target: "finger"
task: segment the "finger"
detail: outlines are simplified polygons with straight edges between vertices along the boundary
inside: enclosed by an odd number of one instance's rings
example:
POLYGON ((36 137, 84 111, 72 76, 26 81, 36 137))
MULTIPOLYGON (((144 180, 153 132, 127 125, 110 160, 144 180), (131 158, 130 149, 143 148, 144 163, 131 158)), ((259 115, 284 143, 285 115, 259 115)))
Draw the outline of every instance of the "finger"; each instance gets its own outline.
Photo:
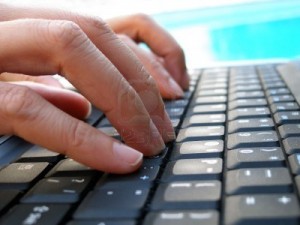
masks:
MULTIPOLYGON (((150 118, 140 98, 116 68, 111 63, 93 44, 76 24, 66 21, 26 20, 14 21, 0 23, 0 30, 4 31, 0 38, 0 43, 4 43, 0 47, 1 72, 5 71, 28 74, 62 74, 94 105, 102 110, 117 129, 123 137, 126 143, 148 155, 158 154, 164 146, 163 141, 157 129, 150 118), (12 35, 17 28, 19 31, 20 35, 12 35)), ((151 97, 157 95, 153 90, 153 82, 149 81, 145 85, 144 93, 152 101, 151 97)), ((115 37, 113 37, 109 40, 103 39, 104 42, 109 41, 115 37)), ((160 106, 154 105, 153 108, 160 106)), ((151 102, 157 104, 157 102, 151 102)))
POLYGON ((128 36, 124 35, 119 35, 118 37, 125 43, 130 47, 140 60, 148 71, 156 81, 158 85, 160 92, 164 98, 171 99, 176 99, 182 97, 183 97, 184 93, 168 72, 163 66, 159 60, 153 53, 149 52, 146 51, 141 48, 133 41, 128 36))
MULTIPOLYGON (((81 29, 85 32, 96 47, 101 50, 104 54, 116 67, 138 94, 156 127, 165 142, 175 139, 175 134, 169 117, 165 110, 159 91, 154 81, 128 47, 117 38, 106 24, 99 18, 83 16, 68 12, 56 10, 27 8, 19 8, 12 11, 9 6, 2 10, 5 14, 2 18, 8 20, 19 18, 34 18, 55 19, 72 21, 79 25, 81 29)), ((115 119, 110 121, 115 125, 118 123, 125 123, 122 121, 117 121, 115 119)), ((90 61, 89 64, 97 59, 89 57, 90 61)), ((110 117, 120 118, 122 115, 115 115, 110 117)), ((161 145, 163 144, 153 143, 153 147, 161 145)), ((154 137, 147 137, 147 140, 152 140, 154 137)), ((72 67, 68 72, 74 71, 72 67)), ((80 63, 76 67, 83 64, 80 60, 80 63)), ((97 93, 94 93, 93 95, 94 99, 97 93)), ((118 112, 122 112, 119 107, 118 112)), ((133 112, 129 114, 133 117, 133 112)), ((119 129, 123 125, 118 125, 119 129)), ((92 85, 93 87, 95 84, 95 80, 92 85)), ((117 71, 112 72, 117 74, 117 71)), ((119 96, 122 100, 124 98, 119 96)), ((137 137, 133 139, 140 139, 137 137)), ((124 106, 124 103, 120 105, 124 106)), ((161 142, 157 140, 156 142, 161 142)), ((156 128, 151 129, 155 130, 156 128)))
POLYGON ((39 77, 30 76, 22 74, 14 73, 3 73, 1 74, 0 75, 0 81, 30 81, 48 85, 55 87, 63 87, 61 83, 57 80, 51 76, 37 76, 39 77))
POLYGON ((138 15, 128 16, 122 17, 109 20, 108 22, 116 33, 122 33, 127 35, 131 38, 137 42, 145 42, 151 49, 155 54, 163 58, 165 62, 165 66, 169 72, 183 89, 187 89, 189 85, 189 79, 187 73, 184 53, 182 49, 173 37, 161 27, 156 23, 148 16, 143 14, 136 14, 138 15))
POLYGON ((89 117, 91 113, 91 104, 81 95, 75 92, 64 89, 32 82, 26 81, 20 81, 16 82, 11 82, 12 84, 26 86, 40 95, 58 108, 78 119, 85 119, 89 117))
POLYGON ((26 140, 68 156, 77 161, 99 170, 116 173, 125 173, 134 171, 140 166, 142 159, 142 154, 135 150, 122 144, 111 138, 105 135, 98 130, 89 126, 83 122, 72 117, 55 107, 33 91, 28 88, 3 82, 0 82, 0 102, 2 103, 0 107, 0 134, 14 134, 22 137, 26 140))

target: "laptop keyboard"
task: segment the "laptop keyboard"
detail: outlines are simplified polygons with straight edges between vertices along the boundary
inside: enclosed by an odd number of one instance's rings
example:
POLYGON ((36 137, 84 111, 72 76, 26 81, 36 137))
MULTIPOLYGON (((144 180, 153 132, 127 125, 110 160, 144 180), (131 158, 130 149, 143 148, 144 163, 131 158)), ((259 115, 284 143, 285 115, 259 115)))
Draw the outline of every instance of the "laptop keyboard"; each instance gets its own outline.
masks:
MULTIPOLYGON (((191 86, 183 100, 167 101, 165 105, 177 134, 177 140, 169 144, 160 155, 146 158, 139 171, 126 175, 114 175, 99 172, 63 156, 40 147, 32 145, 17 137, 0 136, 0 224, 45 225, 65 224, 72 225, 219 225, 300 224, 299 196, 300 192, 300 107, 273 64, 267 65, 224 68, 212 68, 192 71, 191 86)), ((87 122, 111 136, 121 140, 120 136, 101 112, 95 109, 87 122)))

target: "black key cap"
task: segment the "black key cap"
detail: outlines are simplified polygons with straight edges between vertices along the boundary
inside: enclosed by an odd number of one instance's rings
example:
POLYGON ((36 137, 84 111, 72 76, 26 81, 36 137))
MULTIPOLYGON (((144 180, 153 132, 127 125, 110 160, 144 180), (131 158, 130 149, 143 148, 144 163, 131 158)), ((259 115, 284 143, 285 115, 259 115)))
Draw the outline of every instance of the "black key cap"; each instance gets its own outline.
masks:
POLYGON ((299 123, 300 123, 300 111, 292 111, 288 112, 279 112, 274 114, 274 117, 276 124, 280 125, 284 124, 299 123))
POLYGON ((39 175, 41 175, 48 165, 48 163, 14 163, 9 165, 0 171, 0 189, 17 189, 22 190, 27 188, 37 179, 39 175))
POLYGON ((288 157, 289 161, 293 174, 298 175, 300 175, 300 153, 296 153, 298 154, 294 154, 288 157))
POLYGON ((205 104, 223 104, 227 102, 227 97, 225 96, 212 96, 208 97, 198 97, 194 100, 194 104, 196 105, 205 104))
POLYGON ((212 96, 228 95, 227 94, 227 90, 223 88, 219 88, 217 89, 211 89, 205 90, 201 90, 197 93, 197 97, 212 96))
POLYGON ((227 168, 231 169, 240 168, 249 168, 270 167, 275 167, 284 166, 285 164, 285 158, 281 149, 282 148, 276 147, 271 147, 267 148, 248 148, 231 150, 227 152, 227 168))
POLYGON ((267 106, 267 102, 266 99, 262 98, 258 98, 256 99, 240 99, 229 102, 228 106, 230 110, 238 108, 258 107, 260 107, 267 106))
POLYGON ((228 140, 227 145, 228 149, 241 148, 262 147, 275 147, 279 146, 278 138, 276 132, 274 131, 262 131, 258 132, 243 132, 235 133, 228 135, 228 140))
POLYGON ((80 220, 76 221, 72 221, 67 224, 68 225, 136 225, 137 223, 136 221, 132 220, 80 220))
POLYGON ((215 179, 219 179, 221 175, 222 169, 222 159, 220 158, 207 158, 205 159, 183 159, 171 162, 168 163, 164 172, 162 178, 163 181, 186 180, 192 180, 215 179))
POLYGON ((190 127, 185 129, 181 129, 177 137, 176 142, 196 141, 205 140, 209 140, 222 139, 224 135, 224 127, 222 126, 202 126, 200 127, 190 127))
POLYGON ((289 137, 299 137, 300 135, 300 124, 285 124, 287 125, 283 125, 279 127, 279 132, 282 139, 289 137))
POLYGON ((276 103, 289 102, 293 102, 295 100, 293 96, 291 95, 280 95, 276 96, 272 96, 268 98, 268 99, 270 103, 271 104, 276 103))
POLYGON ((286 88, 277 88, 275 89, 271 89, 266 92, 268 96, 274 96, 279 95, 290 94, 290 91, 286 88))
POLYGON ((16 207, 12 210, 1 220, 0 225, 11 225, 15 224, 30 225, 58 225, 67 213, 70 207, 69 205, 61 204, 21 204, 16 207))
POLYGON ((258 119, 241 119, 230 121, 228 125, 228 132, 231 133, 240 132, 259 131, 271 130, 274 129, 274 124, 272 119, 270 118, 260 118, 258 119))
POLYGON ((9 139, 11 136, 7 135, 2 135, 4 136, 0 136, 0 145, 9 139))
POLYGON ((287 138, 283 140, 283 144, 286 154, 290 155, 296 153, 300 153, 300 141, 299 137, 289 137, 291 138, 287 138))
POLYGON ((226 194, 263 193, 284 193, 292 191, 292 181, 289 172, 286 168, 258 168, 256 169, 241 169, 228 171, 227 175, 226 186, 226 194))
POLYGON ((202 225, 218 225, 219 223, 219 214, 217 211, 209 210, 175 210, 171 211, 165 211, 154 213, 155 212, 150 213, 146 216, 145 221, 142 225, 197 225, 201 224, 202 225))
POLYGON ((104 185, 106 187, 131 186, 133 185, 133 182, 137 182, 143 184, 144 187, 150 187, 155 179, 157 178, 159 171, 160 167, 158 166, 150 166, 152 165, 146 166, 144 165, 137 171, 133 173, 125 175, 118 175, 110 174, 106 177, 104 181, 100 181, 98 188, 100 188, 104 185))
POLYGON ((12 201, 20 194, 20 192, 16 190, 0 190, 0 200, 1 198, 0 205, 0 213, 7 208, 12 201))
POLYGON ((296 196, 292 194, 269 194, 267 195, 247 195, 231 196, 226 199, 225 204, 225 225, 264 225, 268 224, 279 225, 284 224, 295 225, 299 224, 300 210, 299 204, 298 200, 296 196))
POLYGON ((273 104, 271 105, 271 109, 273 113, 284 111, 292 111, 299 110, 299 105, 298 107, 297 103, 293 102, 288 102, 286 103, 279 103, 273 104))
POLYGON ((229 97, 230 101, 240 99, 246 99, 259 98, 264 97, 264 92, 260 91, 249 92, 247 91, 241 91, 239 92, 235 92, 231 93, 229 97))
POLYGON ((102 118, 103 118, 104 114, 101 111, 94 107, 92 107, 91 115, 86 119, 86 122, 89 124, 93 126, 102 118))
POLYGON ((268 108, 266 107, 258 107, 254 108, 240 108, 233 110, 229 111, 228 118, 230 120, 240 119, 253 118, 265 118, 266 116, 270 116, 270 112, 268 108))
POLYGON ((201 141, 185 142, 181 144, 176 144, 175 148, 172 150, 171 155, 171 160, 185 159, 194 158, 203 158, 220 157, 222 152, 224 148, 224 144, 222 140, 212 140, 210 141, 201 141))
POLYGON ((130 187, 126 188, 122 187, 117 187, 115 188, 103 188, 92 192, 88 194, 75 213, 73 218, 82 220, 87 219, 120 219, 122 218, 127 219, 136 218, 140 216, 142 208, 144 205, 148 196, 149 189, 141 188, 130 187))
POLYGON ((300 175, 299 175, 295 177, 296 184, 298 191, 298 195, 300 195, 300 175))
POLYGON ((218 181, 189 181, 187 182, 180 182, 164 183, 159 186, 155 194, 153 201, 151 205, 151 209, 155 210, 176 209, 215 209, 218 207, 221 196, 221 183, 218 181))
POLYGON ((52 178, 47 178, 39 181, 21 200, 22 203, 75 203, 80 199, 81 195, 91 181, 91 177, 56 177, 52 178))
POLYGON ((59 153, 51 151, 39 146, 35 145, 29 149, 22 155, 18 161, 21 162, 57 162, 61 157, 61 155, 59 153))
POLYGON ((166 159, 166 157, 168 153, 170 147, 167 146, 160 154, 152 156, 148 156, 144 157, 143 161, 143 165, 146 166, 160 166, 166 159))
POLYGON ((170 101, 166 101, 165 104, 166 109, 171 108, 185 108, 187 106, 188 102, 188 100, 186 99, 180 99, 178 100, 170 101))
POLYGON ((202 115, 194 115, 185 118, 183 124, 182 123, 182 128, 192 127, 193 126, 201 126, 220 125, 224 125, 225 121, 225 114, 204 114, 202 115))
POLYGON ((224 104, 214 104, 210 105, 197 105, 193 107, 189 110, 187 114, 189 115, 200 114, 210 114, 225 113, 226 109, 226 105, 224 104))
POLYGON ((61 161, 46 175, 47 177, 52 176, 78 176, 78 175, 82 176, 86 175, 87 176, 93 175, 97 173, 100 175, 101 173, 97 171, 93 170, 89 167, 82 164, 69 158, 61 161))
POLYGON ((181 118, 184 112, 184 108, 168 108, 167 110, 166 108, 167 114, 168 112, 169 117, 174 119, 177 118, 181 118))

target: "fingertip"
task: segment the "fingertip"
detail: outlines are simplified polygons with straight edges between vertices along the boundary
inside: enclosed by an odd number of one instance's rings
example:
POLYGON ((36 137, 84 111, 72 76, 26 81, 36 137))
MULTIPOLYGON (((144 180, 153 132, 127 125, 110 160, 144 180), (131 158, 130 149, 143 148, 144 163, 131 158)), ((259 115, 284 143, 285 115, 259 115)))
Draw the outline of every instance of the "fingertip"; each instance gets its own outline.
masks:
POLYGON ((181 86, 185 91, 189 89, 189 86, 190 80, 189 76, 187 72, 185 72, 181 79, 181 83, 180 81, 181 86))
POLYGON ((117 159, 123 163, 127 164, 129 167, 129 169, 133 169, 137 168, 141 165, 143 157, 143 154, 140 152, 126 145, 122 144, 118 142, 114 142, 112 147, 113 153, 116 159, 117 159))

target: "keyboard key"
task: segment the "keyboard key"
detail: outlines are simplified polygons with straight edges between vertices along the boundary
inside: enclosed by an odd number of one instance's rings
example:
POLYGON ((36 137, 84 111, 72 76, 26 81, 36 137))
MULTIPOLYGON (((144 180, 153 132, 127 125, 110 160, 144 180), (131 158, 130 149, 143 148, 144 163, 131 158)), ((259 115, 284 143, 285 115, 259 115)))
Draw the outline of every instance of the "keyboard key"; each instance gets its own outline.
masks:
POLYGON ((230 92, 233 93, 231 92, 246 91, 258 91, 262 90, 262 88, 260 84, 249 84, 251 85, 247 84, 249 85, 245 84, 247 85, 237 85, 231 88, 230 92))
POLYGON ((218 225, 219 223, 219 214, 217 211, 209 210, 174 210, 172 211, 152 212, 147 215, 143 224, 144 225, 200 225, 198 224, 205 225, 218 225))
POLYGON ((222 169, 222 159, 220 158, 208 158, 204 159, 183 159, 171 162, 168 163, 162 176, 162 180, 165 181, 184 180, 188 180, 219 179, 221 175, 222 169))
POLYGON ((241 119, 258 118, 264 118, 268 116, 270 116, 270 112, 268 108, 266 107, 257 107, 255 108, 239 108, 234 110, 230 110, 228 114, 228 119, 231 120, 241 119))
POLYGON ((277 103, 287 102, 291 102, 295 101, 294 97, 291 95, 280 95, 276 96, 272 96, 268 98, 268 99, 270 103, 270 104, 277 103))
POLYGON ((247 91, 238 91, 240 92, 235 92, 231 93, 229 97, 230 101, 240 99, 247 99, 256 98, 260 98, 264 97, 264 92, 262 91, 255 91, 251 92, 247 91))
POLYGON ((226 189, 226 194, 237 194, 258 193, 284 193, 292 191, 292 181, 289 172, 286 168, 262 168, 252 169, 248 168, 246 169, 242 169, 232 170, 227 172, 226 189))
POLYGON ((104 115, 101 111, 94 107, 92 107, 91 115, 85 120, 87 123, 93 126, 97 124, 100 119, 104 117, 104 115))
POLYGON ((290 155, 296 153, 300 153, 300 141, 299 137, 289 137, 291 138, 287 138, 283 140, 283 144, 286 154, 290 155))
POLYGON ((97 171, 91 169, 91 168, 69 158, 60 161, 46 176, 48 177, 53 176, 79 176, 77 175, 84 176, 90 176, 98 174, 100 175, 102 173, 97 171))
POLYGON ((124 175, 109 174, 105 179, 104 181, 100 181, 98 189, 99 188, 101 188, 104 184, 106 188, 108 185, 113 187, 126 185, 127 186, 132 186, 134 182, 141 183, 146 187, 150 187, 156 178, 157 178, 160 168, 159 166, 153 166, 149 165, 147 166, 143 165, 139 170, 133 173, 124 175))
POLYGON ((21 200, 22 203, 74 203, 80 200, 82 194, 87 187, 91 181, 91 177, 56 177, 54 178, 47 178, 39 181, 21 200))
POLYGON ((296 153, 298 154, 294 154, 288 157, 292 172, 294 173, 292 174, 299 175, 300 175, 300 153, 296 153))
POLYGON ((196 141, 207 140, 209 140, 222 139, 224 134, 224 127, 222 126, 202 126, 200 127, 190 127, 185 129, 181 129, 177 137, 176 142, 196 141))
POLYGON ((166 109, 167 113, 168 113, 169 117, 174 119, 177 118, 181 118, 184 112, 184 108, 168 108, 170 109, 166 109))
POLYGON ((267 118, 251 119, 241 119, 230 121, 228 125, 228 132, 231 133, 239 132, 258 131, 273 130, 274 128, 274 124, 272 119, 265 117, 267 118))
POLYGON ((70 207, 69 205, 61 204, 22 204, 17 206, 11 211, 1 220, 0 225, 11 225, 15 224, 30 225, 59 225, 61 221, 67 213, 70 207))
POLYGON ((155 194, 151 207, 152 210, 189 209, 215 209, 218 207, 221 196, 221 183, 218 181, 189 181, 187 182, 182 182, 162 183, 158 188, 155 194))
POLYGON ((185 108, 187 106, 188 102, 188 100, 186 99, 178 99, 180 100, 166 101, 165 103, 165 107, 166 109, 171 108, 185 108))
POLYGON ((80 205, 74 214, 74 218, 79 220, 90 219, 88 220, 97 219, 129 219, 138 218, 141 214, 142 208, 146 202, 149 193, 149 189, 142 188, 128 187, 127 188, 121 187, 116 187, 114 188, 104 188, 96 190, 88 194, 88 195, 80 205))
POLYGON ((276 103, 271 105, 271 109, 273 113, 284 111, 292 111, 299 110, 299 105, 298 107, 297 103, 293 102, 289 102, 285 103, 276 103))
POLYGON ((299 137, 300 135, 300 124, 287 124, 283 125, 278 128, 279 130, 280 135, 282 139, 289 137, 299 137))
POLYGON ((135 225, 138 223, 134 220, 108 220, 104 219, 106 220, 84 220, 72 221, 67 224, 68 225, 135 225))
POLYGON ((296 196, 292 194, 270 194, 266 195, 247 195, 231 196, 225 199, 225 225, 252 225, 281 224, 293 224, 295 225, 299 223, 300 209, 298 200, 296 196))
POLYGON ((170 159, 173 160, 183 159, 196 158, 203 158, 220 157, 222 152, 224 148, 224 144, 222 140, 213 140, 209 141, 201 141, 185 142, 181 144, 176 144, 176 145, 173 150, 172 150, 170 159))
POLYGON ((296 123, 300 123, 300 111, 291 111, 289 112, 279 112, 274 114, 274 118, 277 125, 287 124, 296 123))
POLYGON ((260 107, 267 106, 267 102, 266 99, 262 98, 258 98, 256 99, 240 99, 229 102, 228 106, 230 110, 238 108, 258 107, 260 107))
POLYGON ((298 195, 300 195, 300 175, 299 175, 295 177, 296 184, 298 191, 298 195))
POLYGON ((279 146, 279 143, 277 135, 275 131, 262 131, 258 132, 243 132, 235 133, 228 135, 228 139, 227 146, 228 149, 241 148, 263 147, 275 147, 279 146))
POLYGON ((39 146, 35 145, 29 149, 23 154, 21 156, 18 162, 57 162, 61 157, 61 155, 59 153, 51 151, 39 146))
POLYGON ((223 88, 217 88, 219 89, 215 89, 201 90, 200 88, 200 92, 199 90, 197 94, 196 92, 197 96, 197 97, 212 96, 227 95, 227 89, 223 88))
POLYGON ((14 163, 9 165, 0 171, 0 189, 16 189, 23 190, 29 187, 38 177, 38 176, 42 174, 48 165, 49 164, 44 162, 42 163, 14 163))
POLYGON ((202 114, 210 114, 225 113, 226 111, 226 105, 224 104, 214 104, 210 105, 198 105, 194 106, 188 110, 187 115, 202 114))
POLYGON ((185 128, 195 126, 200 126, 219 125, 224 125, 225 123, 225 114, 205 114, 201 115, 193 115, 184 119, 182 126, 182 128, 185 128))
POLYGON ((290 94, 290 91, 286 88, 274 88, 276 89, 271 89, 267 91, 267 95, 270 96, 282 95, 286 94, 290 94))
POLYGON ((210 96, 208 97, 198 97, 194 100, 194 104, 196 105, 207 104, 222 104, 226 103, 227 99, 227 97, 225 96, 210 96))
POLYGON ((271 147, 267 148, 247 148, 231 150, 227 152, 227 168, 229 169, 244 168, 249 168, 270 167, 277 167, 284 166, 285 164, 285 157, 284 157, 282 149, 278 147, 271 147))
POLYGON ((0 190, 0 200, 1 198, 0 205, 0 213, 7 208, 12 201, 20 194, 20 192, 16 190, 0 190))

